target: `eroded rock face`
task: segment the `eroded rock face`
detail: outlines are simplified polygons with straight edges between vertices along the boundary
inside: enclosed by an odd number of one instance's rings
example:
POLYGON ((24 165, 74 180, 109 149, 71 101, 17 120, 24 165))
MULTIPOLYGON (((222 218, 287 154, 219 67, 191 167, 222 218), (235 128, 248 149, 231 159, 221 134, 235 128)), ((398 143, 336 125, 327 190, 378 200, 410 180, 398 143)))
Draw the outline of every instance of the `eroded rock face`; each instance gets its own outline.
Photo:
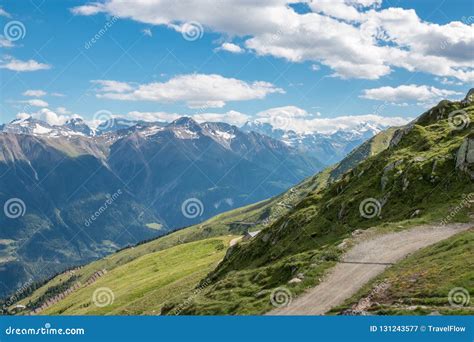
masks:
POLYGON ((474 137, 467 137, 463 142, 459 149, 457 153, 456 162, 456 168, 460 170, 469 174, 472 180, 474 178, 474 137))

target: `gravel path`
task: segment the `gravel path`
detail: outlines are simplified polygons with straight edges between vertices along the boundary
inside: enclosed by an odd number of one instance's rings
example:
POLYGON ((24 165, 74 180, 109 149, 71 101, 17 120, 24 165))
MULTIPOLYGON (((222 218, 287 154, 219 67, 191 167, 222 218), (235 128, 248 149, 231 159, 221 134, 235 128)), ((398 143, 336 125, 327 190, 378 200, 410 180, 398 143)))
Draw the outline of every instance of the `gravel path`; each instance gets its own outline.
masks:
POLYGON ((377 236, 359 242, 344 255, 341 262, 336 265, 328 274, 319 285, 309 290, 292 301, 289 306, 271 311, 268 315, 322 315, 333 307, 342 304, 344 300, 350 297, 365 284, 380 273, 387 267, 416 251, 450 237, 455 234, 473 227, 473 223, 468 224, 452 224, 444 226, 422 226, 399 232, 395 232, 377 236))

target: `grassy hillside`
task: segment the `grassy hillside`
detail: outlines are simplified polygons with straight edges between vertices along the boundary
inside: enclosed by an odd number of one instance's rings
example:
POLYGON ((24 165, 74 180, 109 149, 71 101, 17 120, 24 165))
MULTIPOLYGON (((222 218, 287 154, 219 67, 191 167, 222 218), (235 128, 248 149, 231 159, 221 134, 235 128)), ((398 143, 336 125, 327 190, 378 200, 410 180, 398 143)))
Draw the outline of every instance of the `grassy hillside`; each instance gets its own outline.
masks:
MULTIPOLYGON (((16 304, 34 303, 39 298, 43 301, 48 300, 48 294, 55 293, 71 285, 72 281, 84 283, 97 272, 104 269, 110 272, 114 270, 136 262, 143 257, 182 244, 228 234, 241 234, 247 230, 254 231, 270 227, 296 208, 303 199, 318 196, 327 186, 360 161, 369 156, 375 155, 386 149, 396 129, 391 129, 386 132, 382 132, 356 149, 349 155, 348 159, 309 178, 282 194, 271 199, 221 214, 201 224, 180 230, 163 237, 129 248, 124 249, 97 261, 91 263, 75 271, 73 280, 68 272, 57 276, 37 289, 39 285, 35 284, 21 293, 20 297, 26 297, 16 304)), ((229 280, 239 283, 252 302, 255 293, 259 294, 258 305, 251 304, 243 306, 243 312, 253 313, 262 312, 269 308, 267 292, 269 284, 273 286, 283 282, 299 268, 311 268, 307 273, 306 279, 302 283, 293 286, 302 290, 314 284, 314 279, 320 277, 326 269, 332 266, 342 251, 331 244, 326 246, 321 245, 319 249, 288 256, 261 270, 262 275, 255 285, 254 272, 238 274, 236 279, 229 280)), ((184 312, 187 308, 189 303, 186 299, 192 292, 190 288, 174 300, 170 301, 164 312, 181 311, 180 301, 185 301, 184 312)), ((217 291, 216 296, 222 295, 222 301, 227 302, 226 296, 230 293, 217 291)), ((237 301, 242 297, 238 294, 232 293, 237 301)), ((226 309, 224 305, 225 312, 234 313, 233 309, 226 309)), ((194 301, 200 296, 192 296, 194 301)), ((36 306, 42 303, 37 301, 36 306)), ((54 312, 48 310, 44 313, 54 312)), ((215 312, 213 308, 210 313, 215 312)))
MULTIPOLYGON (((38 290, 31 296, 17 303, 36 308, 52 293, 63 291, 77 283, 82 284, 75 291, 56 303, 42 311, 41 314, 94 315, 104 315, 108 314, 123 315, 158 314, 164 302, 180 293, 192 290, 207 273, 214 268, 223 257, 233 236, 227 236, 183 244, 161 251, 147 254, 119 266, 107 268, 108 264, 103 264, 107 272, 88 285, 86 275, 82 269, 60 275, 38 290), (101 304, 111 303, 102 307, 101 304)), ((123 253, 122 257, 126 257, 128 253, 123 253)))
MULTIPOLYGON (((430 222, 440 222, 449 216, 450 220, 467 221, 471 210, 467 205, 455 211, 467 194, 474 192, 474 187, 470 174, 456 167, 456 157, 463 142, 473 138, 470 128, 456 129, 449 114, 461 110, 474 122, 474 106, 470 103, 444 101, 424 114, 413 124, 397 131, 389 148, 374 156, 368 158, 321 191, 311 193, 294 207, 289 213, 262 231, 254 240, 234 246, 221 265, 205 280, 211 284, 180 312, 184 314, 245 314, 262 313, 269 309, 269 299, 272 290, 280 286, 286 286, 294 296, 309 286, 313 286, 319 282, 319 277, 342 252, 337 246, 357 229, 364 229, 375 226, 388 229, 395 227, 430 222)), ((164 308, 164 313, 173 314, 176 306, 171 300, 164 308)))
POLYGON ((474 275, 472 271, 474 267, 474 230, 470 230, 431 246, 423 249, 415 253, 386 271, 368 284, 342 306, 333 309, 331 313, 360 314, 366 313, 373 314, 405 315, 428 314, 441 314, 445 315, 474 314, 474 299, 466 295, 466 291, 470 294, 474 293, 474 275), (454 305, 449 302, 450 294, 454 305))

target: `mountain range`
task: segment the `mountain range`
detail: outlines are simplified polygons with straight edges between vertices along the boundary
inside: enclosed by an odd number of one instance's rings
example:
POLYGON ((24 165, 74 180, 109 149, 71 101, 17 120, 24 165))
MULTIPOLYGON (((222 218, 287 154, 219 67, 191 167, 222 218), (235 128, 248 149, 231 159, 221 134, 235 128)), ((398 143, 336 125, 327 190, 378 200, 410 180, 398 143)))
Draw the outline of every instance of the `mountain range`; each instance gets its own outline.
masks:
POLYGON ((203 220, 224 211, 260 201, 280 193, 323 167, 317 158, 302 152, 280 141, 256 132, 245 132, 234 126, 223 123, 198 123, 190 118, 183 117, 168 124, 139 122, 131 124, 118 121, 114 130, 106 122, 100 131, 91 129, 80 119, 73 119, 58 127, 29 117, 7 123, 0 134, 0 202, 5 204, 12 199, 21 205, 21 216, 13 218, 5 214, 0 216, 1 294, 7 293, 30 278, 37 280, 68 267, 90 261, 123 247, 203 220))
MULTIPOLYGON (((380 236, 387 233, 412 231, 413 227, 428 223, 443 232, 449 222, 472 222, 474 215, 470 205, 474 188, 474 137, 469 123, 474 119, 474 106, 471 98, 459 102, 443 101, 406 126, 382 131, 354 150, 340 162, 304 180, 284 193, 264 201, 223 213, 206 221, 118 252, 80 268, 59 274, 48 282, 30 285, 9 303, 11 311, 15 303, 26 306, 26 312, 38 308, 47 314, 260 314, 282 305, 322 282, 327 273, 361 234, 380 236), (105 288, 109 293, 107 306, 94 305, 94 294, 105 288), (236 237, 248 231, 253 232, 236 244, 236 237), (66 299, 60 293, 70 288, 66 299)), ((473 233, 471 229, 410 256, 406 261, 389 269, 378 282, 362 289, 361 296, 350 298, 343 307, 332 309, 336 313, 360 314, 361 307, 379 314, 389 313, 400 314, 472 314, 472 307, 451 306, 448 293, 453 287, 460 286, 472 292, 472 275, 470 271, 473 233), (367 302, 366 298, 376 298, 379 303, 367 302), (354 304, 355 310, 346 310, 354 304)))

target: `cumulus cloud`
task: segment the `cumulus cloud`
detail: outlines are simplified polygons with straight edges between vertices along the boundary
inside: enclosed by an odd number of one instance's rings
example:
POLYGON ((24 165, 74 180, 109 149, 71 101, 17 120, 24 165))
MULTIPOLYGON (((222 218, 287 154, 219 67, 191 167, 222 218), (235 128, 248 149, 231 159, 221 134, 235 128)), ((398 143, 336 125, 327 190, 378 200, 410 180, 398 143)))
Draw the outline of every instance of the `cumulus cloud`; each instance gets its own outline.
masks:
POLYGON ((20 119, 24 119, 30 117, 39 120, 43 121, 51 125, 62 125, 66 123, 66 121, 72 118, 80 118, 80 116, 75 114, 71 115, 60 115, 53 111, 48 108, 43 108, 38 111, 34 113, 30 114, 26 113, 19 113, 15 116, 20 119))
POLYGON ((462 94, 462 93, 450 90, 436 88, 436 87, 424 85, 417 85, 411 84, 409 85, 402 85, 395 87, 386 86, 372 89, 365 89, 361 97, 366 99, 390 102, 391 103, 402 103, 409 102, 422 103, 431 102, 462 94))
POLYGON ((192 118, 199 122, 225 122, 234 125, 238 126, 242 126, 243 124, 251 119, 250 116, 237 111, 232 110, 225 113, 205 113, 193 115, 192 118))
POLYGON ((246 50, 243 49, 239 46, 235 44, 227 42, 225 42, 218 48, 216 49, 226 51, 233 53, 242 53, 246 50))
POLYGON ((48 107, 49 105, 46 101, 39 99, 32 99, 28 100, 22 101, 19 102, 24 103, 30 106, 39 107, 48 107))
POLYGON ((182 116, 179 115, 174 113, 160 112, 147 112, 133 111, 126 114, 128 115, 120 116, 128 119, 132 119, 145 121, 152 122, 170 122, 175 120, 182 116))
POLYGON ((32 59, 25 61, 19 60, 9 56, 0 61, 0 69, 6 69, 19 72, 26 72, 33 71, 50 69, 51 67, 50 65, 38 62, 32 59))
POLYGON ((42 97, 46 95, 47 93, 45 91, 41 90, 26 90, 23 94, 24 96, 37 97, 42 97))
POLYGON ((278 107, 272 108, 262 111, 258 113, 257 114, 258 117, 268 118, 272 118, 276 116, 280 116, 279 117, 283 116, 289 118, 299 118, 306 117, 310 116, 308 112, 305 110, 295 106, 286 106, 282 107, 278 107))
POLYGON ((152 101, 165 103, 180 102, 185 102, 189 108, 217 108, 222 107, 229 101, 240 101, 258 99, 264 99, 268 94, 275 93, 284 93, 283 89, 275 87, 273 84, 262 81, 257 81, 250 83, 233 78, 228 78, 215 74, 191 74, 177 76, 165 82, 157 82, 145 84, 135 84, 106 80, 93 81, 100 86, 96 97, 120 100, 137 101, 152 101))
POLYGON ((332 68, 334 77, 376 79, 391 73, 394 68, 403 68, 409 71, 421 71, 441 77, 454 77, 464 82, 474 81, 472 53, 474 45, 473 25, 456 21, 441 25, 421 20, 414 10, 399 8, 381 8, 381 0, 315 0, 307 2, 311 12, 298 13, 284 0, 259 1, 245 6, 239 0, 230 0, 222 4, 209 0, 178 2, 170 0, 153 0, 137 2, 118 0, 109 0, 72 8, 73 13, 83 15, 93 15, 101 12, 153 25, 163 25, 175 29, 185 22, 196 21, 211 30, 229 36, 238 36, 244 38, 246 47, 259 55, 269 55, 293 62, 312 61, 332 68))
MULTIPOLYGON (((250 116, 237 111, 231 110, 224 113, 205 113, 193 114, 187 115, 198 122, 224 122, 235 125, 239 126, 243 125, 247 121, 251 119, 250 116)), ((175 113, 159 112, 148 112, 132 111, 125 115, 117 115, 117 117, 122 117, 122 118, 139 120, 151 122, 171 122, 183 116, 183 115, 175 113)))
POLYGON ((110 80, 94 80, 90 82, 98 85, 99 87, 99 91, 105 93, 111 92, 112 93, 122 93, 129 92, 133 90, 133 87, 127 83, 123 82, 116 81, 110 80))
POLYGON ((5 36, 1 35, 0 36, 0 47, 3 48, 10 48, 14 46, 14 45, 11 40, 5 38, 5 36))
POLYGON ((278 128, 286 130, 293 130, 300 133, 316 132, 323 133, 333 133, 340 129, 345 130, 358 128, 361 125, 374 125, 377 127, 399 126, 407 123, 412 119, 399 117, 387 117, 374 114, 359 115, 349 116, 349 115, 330 118, 321 118, 319 113, 309 113, 303 109, 293 106, 271 108, 257 113, 257 117, 256 121, 271 124, 274 128, 278 128))

